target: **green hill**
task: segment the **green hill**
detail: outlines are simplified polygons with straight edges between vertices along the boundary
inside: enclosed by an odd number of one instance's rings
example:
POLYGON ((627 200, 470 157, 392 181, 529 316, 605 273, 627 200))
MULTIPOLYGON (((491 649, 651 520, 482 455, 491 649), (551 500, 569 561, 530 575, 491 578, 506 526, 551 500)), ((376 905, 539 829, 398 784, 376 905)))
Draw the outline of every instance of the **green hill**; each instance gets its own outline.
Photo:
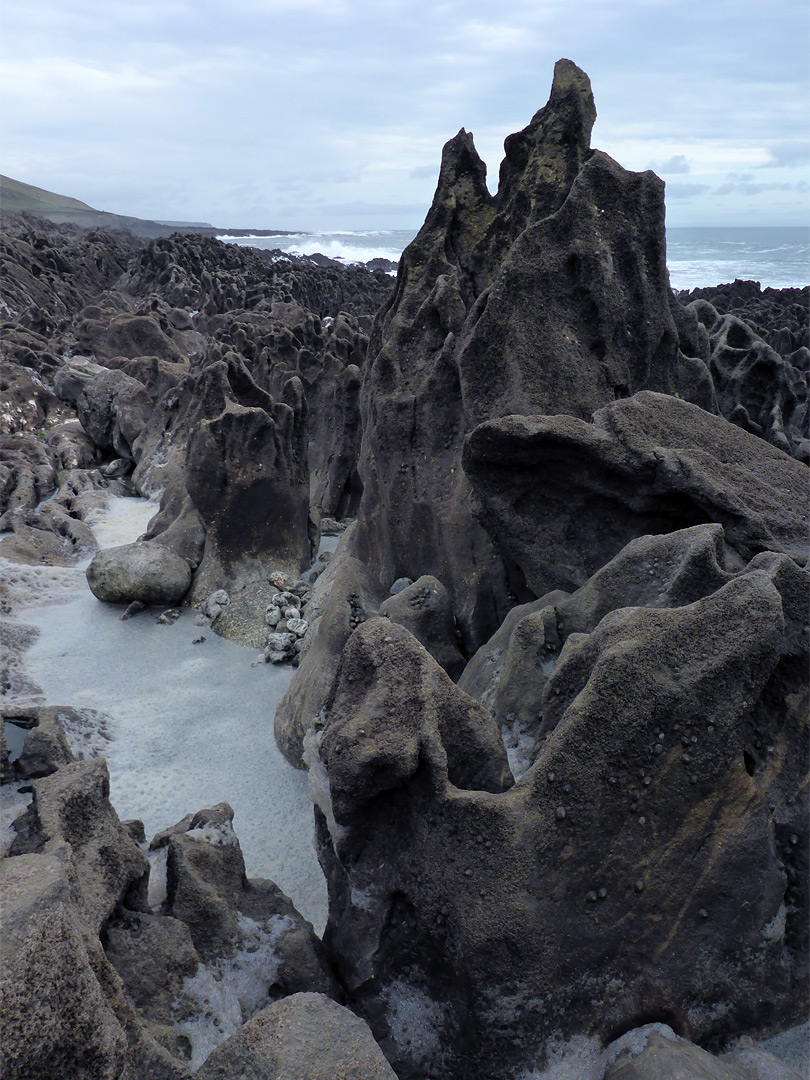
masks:
POLYGON ((94 211, 89 205, 76 199, 64 196, 0 175, 0 209, 12 212, 29 211, 39 214, 53 212, 94 211))
POLYGON ((175 231, 196 231, 163 225, 152 221, 100 211, 79 200, 58 194, 0 175, 0 210, 13 213, 28 212, 55 223, 71 223, 84 228, 93 229, 97 228, 124 229, 142 237, 151 238, 170 235, 175 231))

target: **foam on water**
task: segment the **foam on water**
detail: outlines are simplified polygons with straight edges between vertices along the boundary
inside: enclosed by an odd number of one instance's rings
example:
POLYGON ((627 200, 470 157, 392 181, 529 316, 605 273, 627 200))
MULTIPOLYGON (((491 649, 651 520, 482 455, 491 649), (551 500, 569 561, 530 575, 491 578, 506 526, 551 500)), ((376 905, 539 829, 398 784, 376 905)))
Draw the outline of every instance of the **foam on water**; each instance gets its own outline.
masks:
MULTIPOLYGON (((687 289, 712 286, 737 279, 760 281, 763 288, 800 287, 810 283, 810 246, 807 229, 802 227, 786 228, 745 227, 741 228, 697 228, 667 227, 668 266, 673 289, 687 289)), ((219 239, 245 247, 279 250, 300 255, 322 254, 346 262, 366 262, 374 258, 384 258, 396 263, 416 233, 412 230, 332 230, 318 232, 245 237, 223 236, 219 239)))
MULTIPOLYGON (((26 675, 44 691, 38 703, 70 706, 81 711, 91 731, 69 733, 93 745, 93 715, 107 717, 104 750, 110 773, 111 799, 121 819, 142 818, 148 837, 176 823, 186 814, 225 800, 235 809, 234 827, 243 849, 248 876, 272 878, 321 934, 326 920, 326 889, 313 847, 313 815, 305 774, 292 769, 277 750, 273 735, 273 716, 292 676, 290 667, 252 664, 255 653, 206 631, 204 643, 192 644, 201 631, 193 625, 194 614, 186 608, 174 625, 158 625, 155 620, 161 609, 150 609, 125 622, 120 622, 121 607, 100 603, 90 593, 80 569, 21 567, 11 571, 34 582, 41 605, 25 609, 22 619, 39 630, 39 637, 25 656, 26 675)), ((114 500, 93 526, 101 543, 127 543, 139 536, 156 507, 144 500, 114 500)))
POLYGON ((321 254, 333 259, 347 263, 364 263, 377 258, 398 262, 402 252, 415 235, 415 231, 401 230, 371 230, 333 231, 281 235, 236 237, 232 236, 219 236, 221 240, 241 246, 268 250, 275 249, 294 255, 308 255, 321 254))
POLYGON ((200 964, 194 976, 185 978, 183 986, 183 996, 197 1007, 193 1016, 174 1025, 176 1030, 187 1037, 191 1045, 191 1071, 197 1071, 213 1050, 267 1004, 267 989, 275 980, 280 964, 277 946, 284 933, 293 928, 293 921, 287 916, 276 915, 259 923, 239 913, 237 920, 243 939, 243 944, 233 957, 219 959, 211 965, 200 964))
POLYGON ((738 279, 759 281, 762 287, 780 288, 801 287, 810 283, 810 239, 806 228, 667 228, 667 262, 672 288, 679 289, 709 287, 738 279))

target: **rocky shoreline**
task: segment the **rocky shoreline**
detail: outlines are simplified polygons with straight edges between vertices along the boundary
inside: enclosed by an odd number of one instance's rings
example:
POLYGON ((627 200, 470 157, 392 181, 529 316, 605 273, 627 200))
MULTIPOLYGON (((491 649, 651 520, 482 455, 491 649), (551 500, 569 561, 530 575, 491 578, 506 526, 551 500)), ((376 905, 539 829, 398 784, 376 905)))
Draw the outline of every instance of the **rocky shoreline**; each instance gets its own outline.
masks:
POLYGON ((189 234, 149 239, 2 214, 0 557, 18 566, 74 565, 97 550, 91 517, 111 494, 150 495, 160 506, 140 540, 95 554, 86 574, 92 592, 130 617, 191 605, 198 624, 295 670, 267 731, 291 765, 308 771, 317 850, 330 898, 322 940, 273 881, 248 877, 229 804, 190 808, 181 822, 148 839, 139 820, 118 821, 103 757, 76 760, 56 707, 31 703, 13 591, 0 583, 1 712, 26 737, 12 757, 1 743, 3 792, 32 791, 1 869, 2 1039, 8 1077, 397 1077, 401 1080, 507 1080, 514 1077, 657 1080, 676 1068, 695 1080, 787 1080, 802 1075, 761 1041, 806 1022, 808 1010, 808 379, 810 375, 810 288, 773 290, 748 281, 674 294, 666 270, 663 183, 652 173, 631 173, 589 144, 595 109, 588 77, 570 61, 557 63, 549 103, 506 142, 497 195, 491 195, 471 136, 463 130, 445 146, 437 191, 421 232, 403 254, 395 281, 382 270, 285 259, 189 234), (339 535, 336 552, 309 574, 324 532, 339 535))

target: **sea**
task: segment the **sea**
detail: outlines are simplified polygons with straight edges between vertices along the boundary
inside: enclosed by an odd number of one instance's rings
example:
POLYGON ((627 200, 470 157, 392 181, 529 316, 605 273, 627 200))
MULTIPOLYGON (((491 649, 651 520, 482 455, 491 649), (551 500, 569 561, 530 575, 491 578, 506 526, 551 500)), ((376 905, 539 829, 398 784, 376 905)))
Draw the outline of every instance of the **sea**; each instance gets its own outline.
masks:
MULTIPOLYGON (((801 287, 810 284, 810 227, 737 227, 697 228, 672 227, 667 229, 668 265, 672 289, 680 290, 707 287, 740 279, 758 281, 763 288, 801 287)), ((292 233, 246 236, 219 236, 223 240, 248 247, 271 249, 303 255, 321 254, 344 263, 364 263, 377 258, 396 263, 404 249, 415 236, 416 230, 354 230, 292 233)))

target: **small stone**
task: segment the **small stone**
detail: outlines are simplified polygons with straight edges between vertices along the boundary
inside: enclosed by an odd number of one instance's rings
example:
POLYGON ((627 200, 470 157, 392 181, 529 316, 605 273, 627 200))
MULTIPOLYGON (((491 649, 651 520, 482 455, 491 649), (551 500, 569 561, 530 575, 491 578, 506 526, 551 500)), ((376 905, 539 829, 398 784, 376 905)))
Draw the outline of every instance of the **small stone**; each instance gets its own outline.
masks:
POLYGON ((566 816, 566 809, 562 806, 557 806, 555 813, 557 820, 563 820, 566 816))
POLYGON ((644 880, 638 879, 634 884, 634 890, 638 893, 644 892, 645 887, 644 880))
POLYGON ((137 600, 131 602, 120 616, 120 621, 125 621, 144 610, 146 605, 142 602, 137 600))
POLYGON ((286 581, 285 576, 281 571, 277 571, 270 574, 269 579, 270 584, 281 590, 286 589, 286 581))
POLYGON ((598 896, 600 899, 604 899, 607 895, 607 891, 605 887, 601 887, 598 891, 598 896))
POLYGON ((703 908, 701 908, 698 913, 699 917, 703 919, 704 919, 708 918, 708 914, 709 914, 707 910, 703 908))
POLYGON ((168 609, 156 618, 156 623, 163 625, 173 625, 179 618, 181 613, 179 609, 168 609))
POLYGON ((465 876, 470 877, 472 876, 472 871, 470 868, 466 868, 468 869, 465 869, 464 874, 465 876))
POLYGON ((289 606, 284 608, 282 613, 284 618, 289 622, 292 619, 301 619, 301 614, 299 609, 293 606, 289 606))
POLYGON ((213 592, 207 597, 202 606, 202 611, 204 615, 213 620, 230 602, 230 597, 226 590, 221 589, 213 592))
POLYGON ((413 580, 408 577, 400 577, 394 581, 389 590, 389 595, 393 596, 396 595, 412 584, 413 584, 413 580))
POLYGON ((201 634, 192 639, 192 644, 198 644, 202 643, 206 641, 206 636, 201 634))
POLYGON ((281 613, 278 607, 271 605, 266 610, 265 620, 267 625, 273 627, 277 626, 281 618, 281 613))
POLYGON ((303 637, 306 633, 309 627, 309 625, 307 621, 301 618, 291 618, 286 620, 287 627, 287 631, 294 634, 299 638, 303 637))
POLYGON ((554 782, 555 778, 555 774, 553 771, 548 773, 546 778, 548 782, 554 782))
POLYGON ((649 776, 644 776, 642 781, 645 786, 649 786, 652 782, 652 778, 649 776))
POLYGON ((654 753, 656 756, 662 754, 664 748, 662 744, 658 743, 654 746, 654 753))
POLYGON ((597 893, 594 891, 589 891, 586 896, 586 902, 596 902, 597 898, 597 893))
POLYGON ((646 823, 646 817, 644 816, 640 816, 638 820, 639 824, 641 825, 645 825, 646 823))

